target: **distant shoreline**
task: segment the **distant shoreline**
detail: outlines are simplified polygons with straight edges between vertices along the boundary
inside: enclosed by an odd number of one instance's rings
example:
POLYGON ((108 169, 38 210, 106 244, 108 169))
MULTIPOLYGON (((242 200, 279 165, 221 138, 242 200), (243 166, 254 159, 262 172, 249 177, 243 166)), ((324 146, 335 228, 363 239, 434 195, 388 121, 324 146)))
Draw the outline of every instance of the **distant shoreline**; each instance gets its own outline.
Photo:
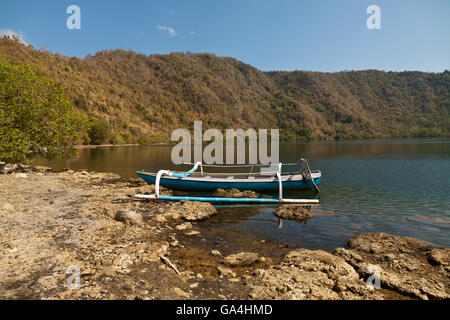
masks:
POLYGON ((140 144, 101 144, 99 145, 75 145, 74 147, 77 149, 87 149, 91 148, 108 147, 115 147, 128 146, 140 146, 140 144))
POLYGON ((177 143, 149 143, 143 144, 135 143, 137 144, 130 143, 128 144, 110 144, 90 145, 75 145, 74 148, 77 149, 88 149, 92 148, 111 147, 121 147, 140 146, 152 146, 161 145, 159 146, 168 145, 174 145, 177 143))
MULTIPOLYGON (((336 140, 321 140, 299 141, 280 141, 280 144, 289 144, 293 143, 298 144, 325 143, 323 144, 334 143, 349 143, 372 142, 402 141, 430 140, 434 141, 441 140, 445 140, 450 137, 442 136, 444 137, 434 137, 412 138, 399 138, 395 137, 377 138, 354 139, 336 140)), ((77 149, 85 149, 107 147, 118 147, 141 146, 163 146, 176 145, 178 142, 161 142, 159 143, 149 143, 141 144, 137 143, 119 144, 110 144, 88 145, 75 145, 74 148, 77 149)), ((204 142, 204 144, 208 144, 208 142, 204 142)))

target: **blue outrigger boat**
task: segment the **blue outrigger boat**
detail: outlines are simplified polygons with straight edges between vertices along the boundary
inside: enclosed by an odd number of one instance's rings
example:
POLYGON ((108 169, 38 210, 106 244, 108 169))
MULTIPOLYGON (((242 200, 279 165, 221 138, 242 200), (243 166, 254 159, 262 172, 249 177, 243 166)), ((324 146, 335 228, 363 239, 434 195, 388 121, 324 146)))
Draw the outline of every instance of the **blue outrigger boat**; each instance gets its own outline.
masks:
POLYGON ((318 203, 318 199, 283 199, 282 194, 282 190, 295 190, 314 189, 320 193, 319 186, 321 178, 321 172, 317 170, 311 171, 307 162, 305 159, 301 159, 301 168, 299 172, 281 173, 282 163, 278 164, 278 170, 270 172, 256 173, 209 173, 203 172, 203 166, 211 166, 197 162, 191 170, 183 172, 166 170, 161 170, 156 173, 150 173, 142 171, 137 171, 138 176, 149 184, 155 185, 155 195, 135 195, 139 198, 150 199, 173 200, 186 200, 216 202, 261 202, 278 203, 282 202, 305 203, 318 203), (279 195, 278 199, 268 198, 228 198, 206 197, 166 196, 159 195, 159 185, 172 190, 189 191, 205 191, 210 192, 220 189, 228 189, 249 190, 261 193, 272 193, 278 191, 279 195), (198 167, 202 170, 197 171, 198 167))

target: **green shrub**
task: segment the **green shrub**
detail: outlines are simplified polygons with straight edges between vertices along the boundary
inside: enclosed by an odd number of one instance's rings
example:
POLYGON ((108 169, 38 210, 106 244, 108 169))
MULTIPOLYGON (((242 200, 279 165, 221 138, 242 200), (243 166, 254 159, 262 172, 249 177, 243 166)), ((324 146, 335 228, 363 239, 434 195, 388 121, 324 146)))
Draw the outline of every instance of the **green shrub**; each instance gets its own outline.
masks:
POLYGON ((97 145, 105 143, 109 137, 109 128, 107 122, 101 119, 94 119, 90 118, 90 123, 88 131, 89 143, 92 144, 97 145))
POLYGON ((36 74, 30 67, 18 64, 12 64, 0 56, 0 159, 4 161, 26 163, 38 155, 49 159, 57 156, 70 157, 76 154, 73 145, 86 133, 87 123, 86 118, 73 110, 73 103, 63 90, 50 79, 36 74))

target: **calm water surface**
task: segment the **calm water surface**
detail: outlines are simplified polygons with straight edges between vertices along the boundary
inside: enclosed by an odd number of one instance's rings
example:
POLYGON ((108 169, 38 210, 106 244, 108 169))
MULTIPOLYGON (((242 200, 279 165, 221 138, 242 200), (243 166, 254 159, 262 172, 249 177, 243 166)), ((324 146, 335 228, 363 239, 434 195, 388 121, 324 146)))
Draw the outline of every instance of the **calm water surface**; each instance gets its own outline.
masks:
MULTIPOLYGON (((329 143, 281 144, 280 149, 281 162, 297 162, 300 157, 307 158, 312 169, 320 169, 323 175, 321 183, 320 205, 312 207, 315 217, 304 223, 283 220, 282 229, 278 226, 276 217, 272 214, 277 207, 221 207, 217 216, 202 224, 210 229, 216 228, 233 235, 235 239, 241 235, 249 235, 253 238, 311 248, 331 249, 340 246, 352 235, 364 232, 382 232, 413 237, 429 241, 437 245, 450 247, 450 140, 406 140, 368 141, 329 143)), ((110 147, 80 150, 79 158, 71 161, 57 160, 47 163, 57 169, 68 167, 75 169, 85 168, 96 171, 111 171, 126 177, 136 177, 135 171, 142 169, 153 171, 160 169, 181 169, 171 164, 170 157, 172 146, 158 146, 110 147)), ((285 197, 296 197, 311 198, 316 196, 313 192, 304 191, 286 194, 285 197)))

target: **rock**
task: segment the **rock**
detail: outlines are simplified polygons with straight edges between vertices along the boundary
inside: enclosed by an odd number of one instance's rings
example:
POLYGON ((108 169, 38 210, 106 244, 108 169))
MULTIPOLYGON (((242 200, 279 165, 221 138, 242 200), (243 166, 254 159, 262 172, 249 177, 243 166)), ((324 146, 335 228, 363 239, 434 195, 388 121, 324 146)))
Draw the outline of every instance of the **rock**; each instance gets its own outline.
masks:
POLYGON ((311 208, 310 206, 288 205, 284 205, 279 207, 278 207, 276 211, 274 213, 275 215, 281 218, 299 221, 304 221, 308 219, 313 217, 315 215, 311 212, 311 208))
POLYGON ((170 248, 171 247, 177 247, 179 244, 180 243, 176 240, 175 240, 169 243, 170 248))
POLYGON ((225 267, 219 266, 217 266, 216 269, 218 270, 219 274, 227 278, 232 278, 236 277, 236 273, 232 271, 232 270, 225 267))
POLYGON ((193 284, 189 285, 189 288, 193 289, 198 287, 199 283, 191 283, 193 284))
POLYGON ((375 265, 381 270, 380 279, 381 287, 392 290, 401 294, 421 299, 450 299, 450 279, 444 266, 449 260, 450 248, 434 248, 429 244, 423 241, 407 237, 390 235, 383 233, 367 233, 351 237, 346 243, 349 250, 336 250, 334 254, 341 257, 355 268, 361 277, 367 277, 366 271, 375 265))
POLYGON ((52 172, 52 168, 44 166, 35 166, 34 168, 36 172, 46 173, 51 172, 52 172))
POLYGON ((142 215, 134 211, 128 210, 120 210, 116 212, 115 216, 115 220, 124 222, 125 224, 138 225, 142 225, 143 221, 143 219, 142 215))
POLYGON ((346 248, 336 248, 334 251, 334 255, 339 256, 345 259, 346 260, 352 260, 360 262, 362 261, 362 257, 360 255, 353 251, 345 249, 346 248))
POLYGON ((120 175, 113 173, 103 173, 101 179, 102 177, 102 181, 107 182, 111 182, 120 179, 121 177, 120 175))
POLYGON ((256 192, 248 190, 241 191, 237 189, 234 188, 230 189, 224 189, 218 188, 213 194, 214 196, 219 197, 223 197, 244 198, 256 198, 259 196, 256 192))
POLYGON ((167 222, 167 220, 164 216, 160 215, 157 215, 155 218, 156 221, 159 222, 163 223, 167 222))
POLYGON ((437 248, 432 248, 429 254, 429 259, 432 264, 439 266, 448 266, 450 261, 450 251, 449 249, 437 248))
POLYGON ((28 177, 26 173, 22 173, 23 172, 19 173, 15 173, 14 176, 16 178, 28 178, 28 177))
POLYGON ((164 216, 168 218, 177 219, 181 218, 188 221, 192 221, 206 219, 217 213, 216 208, 211 204, 206 202, 190 201, 181 201, 179 202, 171 203, 165 211, 163 208, 164 216))
POLYGON ((223 263, 228 266, 234 267, 239 266, 248 266, 258 262, 259 256, 257 253, 245 252, 239 252, 241 253, 233 254, 229 255, 224 258, 223 263))
POLYGON ((228 278, 227 280, 232 283, 237 283, 241 281, 241 279, 236 277, 234 278, 228 278))
POLYGON ((200 232, 196 230, 191 230, 193 231, 190 231, 184 234, 187 236, 193 236, 202 234, 200 232))
POLYGON ((29 172, 35 172, 36 170, 36 168, 34 166, 30 165, 21 164, 17 164, 17 171, 24 172, 22 173, 29 172))
POLYGON ((377 292, 371 292, 366 285, 353 268, 341 258, 321 250, 317 250, 299 249, 288 253, 277 268, 273 267, 267 270, 259 269, 254 272, 254 279, 249 279, 251 288, 250 297, 254 299, 350 299, 371 299, 382 298, 377 292))
POLYGON ((107 276, 113 277, 116 276, 116 273, 113 266, 105 266, 103 269, 103 273, 107 276))
POLYGON ((172 288, 172 292, 176 294, 178 296, 182 298, 188 299, 190 298, 190 294, 187 293, 181 289, 177 287, 173 287, 175 288, 172 288))
POLYGON ((349 276, 349 275, 353 277, 357 276, 354 269, 350 265, 346 263, 344 259, 335 256, 327 252, 320 250, 298 249, 300 250, 295 250, 288 253, 283 260, 285 264, 299 268, 303 270, 319 270, 328 274, 335 273, 345 276, 349 276), (324 265, 327 268, 323 268, 324 265))
POLYGON ((187 222, 176 226, 176 230, 180 231, 184 231, 187 230, 192 229, 192 224, 189 222, 187 222))
POLYGON ((221 252, 217 250, 211 250, 211 255, 214 256, 222 256, 221 252))
POLYGON ((15 172, 17 170, 17 166, 16 164, 12 164, 6 163, 7 164, 0 165, 0 173, 3 174, 9 174, 15 172))
POLYGON ((346 243, 347 247, 351 249, 357 249, 358 252, 373 253, 407 253, 415 250, 419 247, 423 247, 429 245, 426 242, 412 238, 391 235, 383 233, 365 233, 367 234, 362 234, 351 237, 346 243))

